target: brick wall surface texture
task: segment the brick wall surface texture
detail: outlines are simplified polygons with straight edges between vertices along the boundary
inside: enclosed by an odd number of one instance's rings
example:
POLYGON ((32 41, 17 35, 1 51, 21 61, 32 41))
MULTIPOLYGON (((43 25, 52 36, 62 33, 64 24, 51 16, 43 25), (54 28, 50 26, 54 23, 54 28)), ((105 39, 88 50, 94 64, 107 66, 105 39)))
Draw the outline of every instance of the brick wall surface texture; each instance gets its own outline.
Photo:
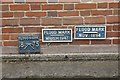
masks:
MULTIPOLYGON (((92 24, 98 25, 96 24, 102 24, 106 25, 107 29, 107 38, 104 40, 73 40, 73 42, 69 43, 62 43, 60 44, 67 45, 83 45, 102 44, 104 45, 105 44, 109 45, 120 44, 120 4, 119 0, 0 0, 1 2, 1 6, 2 24, 0 25, 1 27, 2 33, 0 33, 0 38, 1 36, 0 42, 0 46, 17 46, 17 39, 18 35, 35 34, 36 34, 40 35, 40 41, 42 40, 41 36, 42 36, 42 29, 46 28, 70 28, 74 30, 75 25, 80 25, 84 24, 85 25, 89 24, 93 25, 92 24)), ((42 45, 47 44, 42 42, 40 44, 42 45)), ((61 43, 53 43, 58 45, 61 43)))

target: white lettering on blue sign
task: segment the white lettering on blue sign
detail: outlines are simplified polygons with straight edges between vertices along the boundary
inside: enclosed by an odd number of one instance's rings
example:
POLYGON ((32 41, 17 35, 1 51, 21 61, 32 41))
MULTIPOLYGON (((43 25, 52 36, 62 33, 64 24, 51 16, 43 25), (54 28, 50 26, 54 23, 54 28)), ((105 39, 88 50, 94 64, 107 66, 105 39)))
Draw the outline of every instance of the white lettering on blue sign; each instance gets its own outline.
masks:
POLYGON ((78 25, 80 26, 76 26, 74 30, 75 30, 74 33, 75 31, 74 35, 74 38, 77 39, 105 39, 106 37, 106 26, 102 25, 78 25))
POLYGON ((42 42, 72 42, 72 29, 42 29, 42 42))
POLYGON ((18 41, 19 53, 31 53, 40 52, 40 47, 39 36, 35 36, 37 35, 33 36, 20 36, 18 37, 18 41))

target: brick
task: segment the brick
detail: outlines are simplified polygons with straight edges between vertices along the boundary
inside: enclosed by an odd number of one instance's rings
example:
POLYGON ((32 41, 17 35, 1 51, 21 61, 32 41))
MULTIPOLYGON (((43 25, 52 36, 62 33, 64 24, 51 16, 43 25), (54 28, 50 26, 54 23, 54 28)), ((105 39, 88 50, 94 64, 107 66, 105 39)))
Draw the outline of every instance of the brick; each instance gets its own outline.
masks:
POLYGON ((41 17, 46 16, 46 12, 26 12, 26 16, 31 17, 41 17))
POLYGON ((64 28, 65 29, 69 26, 51 26, 53 27, 49 27, 49 29, 55 29, 53 28, 59 29, 64 28))
POLYGON ((113 15, 120 15, 120 10, 113 10, 113 15))
POLYGON ((4 41, 3 44, 5 46, 17 46, 18 44, 18 42, 16 41, 4 41))
POLYGON ((62 19, 60 18, 42 18, 42 25, 50 26, 51 25, 61 25, 62 23, 62 19))
POLYGON ((10 39, 10 35, 8 34, 2 34, 2 40, 9 40, 10 39))
MULTIPOLYGON (((72 29, 73 35, 74 38, 74 30, 75 26, 68 26, 68 29, 72 29)), ((67 29, 67 26, 66 27, 67 29)))
POLYGON ((63 9, 63 5, 61 4, 45 4, 47 5, 42 5, 42 10, 62 10, 63 9))
POLYGON ((112 10, 92 10, 91 13, 93 16, 102 15, 106 16, 107 15, 112 15, 112 10))
POLYGON ((108 31, 112 31, 113 30, 113 26, 106 26, 106 30, 108 31))
POLYGON ((85 44, 89 44, 89 40, 73 40, 73 42, 69 44, 76 45, 78 45, 83 44, 81 45, 85 44))
POLYGON ((3 4, 13 4, 15 2, 0 2, 3 4))
POLYGON ((2 22, 2 26, 18 26, 19 24, 19 20, 17 19, 3 19, 2 22))
POLYGON ((108 5, 109 4, 105 3, 98 3, 98 8, 108 8, 107 4, 108 5))
POLYGON ((120 25, 114 25, 113 27, 113 31, 120 31, 120 25))
POLYGON ((120 5, 119 7, 120 3, 120 2, 118 3, 114 3, 116 2, 112 3, 109 3, 109 8, 120 8, 120 5))
POLYGON ((55 42, 50 44, 51 45, 68 45, 67 41, 66 43, 64 42, 59 42, 61 43, 55 42))
POLYGON ((12 34, 10 34, 10 40, 18 40, 18 35, 20 34, 14 33, 12 34))
POLYGON ((119 23, 120 22, 119 18, 120 20, 120 16, 108 16, 107 15, 106 20, 108 24, 119 23))
POLYGON ((41 9, 40 5, 31 5, 31 10, 41 10, 41 9))
POLYGON ((105 22, 105 18, 103 17, 85 17, 85 24, 104 24, 105 22))
POLYGON ((0 35, 0 41, 2 41, 2 32, 0 35))
POLYGON ((17 28, 2 28, 2 33, 22 33, 23 31, 23 29, 21 28, 15 27, 17 28))
POLYGON ((2 11, 9 11, 9 6, 7 5, 2 5, 2 11))
POLYGON ((120 44, 120 39, 113 39, 113 44, 120 44))
POLYGON ((10 5, 10 10, 15 11, 22 10, 20 11, 25 11, 29 10, 29 5, 25 4, 20 4, 22 5, 18 4, 15 4, 17 5, 10 5))
POLYGON ((2 4, 8 4, 13 3, 13 0, 1 0, 2 4))
POLYGON ((64 10, 74 10, 74 4, 64 4, 64 10))
POLYGON ((48 43, 43 43, 41 39, 40 41, 40 45, 46 45, 48 43))
POLYGON ((77 4, 75 5, 75 9, 79 10, 84 9, 96 9, 96 4, 94 3, 95 4, 91 3, 86 4, 84 3, 82 4, 77 4))
MULTIPOLYGON (((1 11, 0 13, 0 18, 2 18, 3 18, 2 13, 1 11)), ((1 23, 1 19, 0 20, 1 23)))
POLYGON ((40 25, 40 18, 24 18, 20 19, 20 25, 25 25, 23 26, 28 25, 40 25))
POLYGON ((83 24, 83 18, 81 17, 75 17, 73 18, 63 18, 63 25, 78 25, 83 24))
MULTIPOLYGON (((41 41, 42 39, 42 32, 38 34, 41 41)), ((40 42, 40 44, 41 44, 41 43, 40 42)))
POLYGON ((105 39, 107 40, 91 40, 91 44, 111 44, 111 40, 109 40, 105 39))
POLYGON ((107 37, 120 37, 120 32, 107 32, 107 37))
POLYGON ((80 15, 83 16, 90 16, 90 11, 80 11, 80 15))
POLYGON ((24 17, 24 12, 14 12, 14 17, 24 17))
POLYGON ((3 46, 2 42, 0 42, 0 46, 3 46))
POLYGON ((57 17, 57 11, 49 11, 48 13, 48 17, 57 17))
POLYGON ((24 27, 24 32, 27 33, 38 33, 42 32, 42 27, 24 27))
POLYGON ((58 12, 58 16, 60 17, 67 16, 79 16, 79 12, 77 11, 68 11, 64 12, 58 12))
POLYGON ((4 18, 9 17, 13 17, 13 12, 2 12, 2 17, 4 18))
POLYGON ((80 2, 80 0, 59 0, 59 2, 65 2, 69 3, 74 2, 80 2))

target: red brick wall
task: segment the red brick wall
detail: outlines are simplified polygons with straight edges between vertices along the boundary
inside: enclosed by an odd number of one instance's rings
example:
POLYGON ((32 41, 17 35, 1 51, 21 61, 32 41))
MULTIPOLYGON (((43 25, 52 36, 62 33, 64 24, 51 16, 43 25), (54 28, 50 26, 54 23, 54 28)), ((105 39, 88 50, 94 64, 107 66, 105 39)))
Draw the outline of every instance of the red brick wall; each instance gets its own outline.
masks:
MULTIPOLYGON (((105 24, 107 27, 107 36, 106 40, 73 40, 73 42, 71 43, 51 43, 57 45, 63 44, 68 45, 81 45, 88 44, 86 45, 101 44, 109 44, 113 45, 116 44, 120 44, 120 25, 117 23, 120 23, 120 2, 119 2, 116 0, 36 0, 36 3, 35 0, 13 0, 1 0, 2 4, 2 13, 1 11, 2 17, 2 23, 1 28, 2 26, 2 32, 0 35, 1 38, 0 45, 5 46, 17 46, 17 39, 18 35, 33 34, 39 34, 40 36, 40 42, 41 40, 41 32, 44 27, 55 28, 70 28, 74 29, 75 24, 76 25, 86 24, 105 24)), ((47 44, 41 42, 41 45, 47 44)))

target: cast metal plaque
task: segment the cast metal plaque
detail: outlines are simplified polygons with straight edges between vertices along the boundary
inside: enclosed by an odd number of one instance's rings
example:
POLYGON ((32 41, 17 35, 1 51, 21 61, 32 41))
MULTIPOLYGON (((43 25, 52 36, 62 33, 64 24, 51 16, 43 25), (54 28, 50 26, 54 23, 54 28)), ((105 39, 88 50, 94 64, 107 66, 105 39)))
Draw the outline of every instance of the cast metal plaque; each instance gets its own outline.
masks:
POLYGON ((74 33, 74 38, 77 39, 105 39, 106 37, 106 26, 104 25, 79 25, 77 26, 76 26, 74 30, 75 30, 74 33))
POLYGON ((39 36, 35 35, 33 36, 18 36, 18 41, 19 53, 35 53, 40 52, 40 45, 39 36))
POLYGON ((42 42, 72 42, 72 29, 42 29, 42 42))

